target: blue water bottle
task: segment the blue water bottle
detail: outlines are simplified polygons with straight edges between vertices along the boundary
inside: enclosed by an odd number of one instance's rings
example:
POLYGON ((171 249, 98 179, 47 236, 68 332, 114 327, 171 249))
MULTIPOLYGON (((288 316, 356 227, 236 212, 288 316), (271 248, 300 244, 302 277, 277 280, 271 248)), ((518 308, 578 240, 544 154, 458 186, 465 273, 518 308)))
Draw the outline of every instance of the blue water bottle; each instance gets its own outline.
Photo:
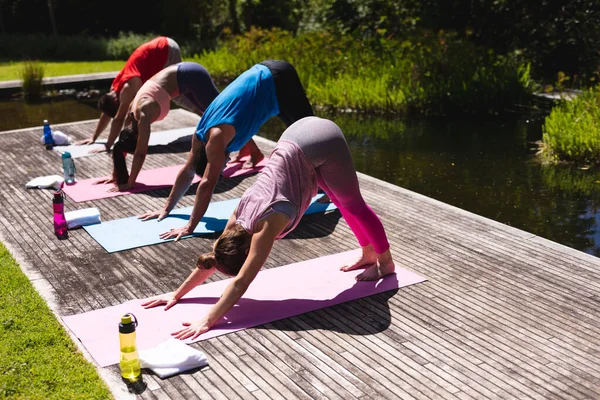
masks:
POLYGON ((64 180, 67 185, 73 184, 75 181, 75 171, 76 173, 75 167, 74 160, 69 152, 65 152, 61 155, 64 173, 64 180))
POLYGON ((47 150, 52 149, 55 143, 54 142, 51 128, 50 128, 48 120, 44 120, 43 123, 43 131, 44 143, 46 147, 47 150))

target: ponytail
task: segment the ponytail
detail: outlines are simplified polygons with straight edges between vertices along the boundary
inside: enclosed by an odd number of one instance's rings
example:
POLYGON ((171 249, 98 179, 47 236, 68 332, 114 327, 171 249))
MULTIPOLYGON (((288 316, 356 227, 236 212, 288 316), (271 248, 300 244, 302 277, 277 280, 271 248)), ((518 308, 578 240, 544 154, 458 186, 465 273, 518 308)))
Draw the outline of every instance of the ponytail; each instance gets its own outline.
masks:
POLYGON ((217 263, 214 252, 210 251, 212 252, 205 253, 199 256, 196 266, 196 268, 202 268, 208 270, 213 268, 216 267, 217 263))

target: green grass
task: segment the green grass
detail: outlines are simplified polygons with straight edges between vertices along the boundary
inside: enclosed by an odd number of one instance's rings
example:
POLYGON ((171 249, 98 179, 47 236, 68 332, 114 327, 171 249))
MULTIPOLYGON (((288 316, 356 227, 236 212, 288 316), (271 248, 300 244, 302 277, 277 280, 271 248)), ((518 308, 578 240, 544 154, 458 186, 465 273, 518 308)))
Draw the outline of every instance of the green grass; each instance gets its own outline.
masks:
MULTIPOLYGON (((118 71, 123 67, 126 61, 107 61, 85 62, 44 62, 43 63, 45 77, 94 73, 118 71)), ((21 80, 21 71, 27 62, 5 62, 0 64, 0 81, 17 80, 21 80)))
POLYGON ((580 164, 600 163, 600 90, 596 88, 588 91, 572 100, 562 100, 551 112, 546 118, 543 125, 542 156, 546 161, 555 162, 570 162, 580 164))
POLYGON ((47 305, 34 288, 5 247, 0 244, 0 338, 0 398, 57 400, 68 399, 109 399, 113 397, 93 366, 83 357, 47 305))

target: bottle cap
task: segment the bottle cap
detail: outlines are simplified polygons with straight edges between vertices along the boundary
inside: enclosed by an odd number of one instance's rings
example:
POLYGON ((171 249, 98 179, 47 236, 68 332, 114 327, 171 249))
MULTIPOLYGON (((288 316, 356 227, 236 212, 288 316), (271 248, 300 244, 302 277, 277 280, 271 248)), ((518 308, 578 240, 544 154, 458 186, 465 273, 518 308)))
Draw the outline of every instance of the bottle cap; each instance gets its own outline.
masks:
POLYGON ((68 152, 63 152, 61 158, 63 159, 67 158, 71 158, 71 154, 68 152))
POLYGON ((121 321, 119 324, 119 332, 122 333, 130 333, 134 332, 137 325, 137 319, 133 314, 129 313, 127 313, 121 317, 121 321))
POLYGON ((57 190, 59 191, 54 192, 53 199, 53 203, 62 203, 64 198, 61 190, 57 190))
POLYGON ((43 120, 43 124, 48 124, 48 120, 43 120))

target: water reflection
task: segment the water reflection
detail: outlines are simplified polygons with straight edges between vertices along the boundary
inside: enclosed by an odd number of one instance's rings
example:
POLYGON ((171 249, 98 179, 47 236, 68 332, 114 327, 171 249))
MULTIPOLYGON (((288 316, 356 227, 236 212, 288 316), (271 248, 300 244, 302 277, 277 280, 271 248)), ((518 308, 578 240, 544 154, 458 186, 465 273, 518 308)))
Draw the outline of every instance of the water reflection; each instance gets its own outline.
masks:
MULTIPOLYGON (((349 143, 357 170, 369 175, 472 212, 597 256, 600 255, 600 175, 594 170, 582 170, 570 167, 545 166, 540 164, 535 155, 537 149, 533 143, 541 138, 542 119, 532 120, 521 118, 481 121, 466 119, 458 121, 406 121, 342 114, 328 117, 335 121, 343 130, 349 143)), ((285 127, 273 118, 260 133, 262 135, 276 141, 285 127)))
POLYGON ((42 125, 43 120, 48 119, 51 124, 81 121, 99 118, 100 113, 96 105, 98 99, 84 101, 73 99, 66 99, 57 101, 47 101, 37 104, 28 104, 22 101, 4 101, 0 102, 0 132, 4 131, 24 128, 42 125))

